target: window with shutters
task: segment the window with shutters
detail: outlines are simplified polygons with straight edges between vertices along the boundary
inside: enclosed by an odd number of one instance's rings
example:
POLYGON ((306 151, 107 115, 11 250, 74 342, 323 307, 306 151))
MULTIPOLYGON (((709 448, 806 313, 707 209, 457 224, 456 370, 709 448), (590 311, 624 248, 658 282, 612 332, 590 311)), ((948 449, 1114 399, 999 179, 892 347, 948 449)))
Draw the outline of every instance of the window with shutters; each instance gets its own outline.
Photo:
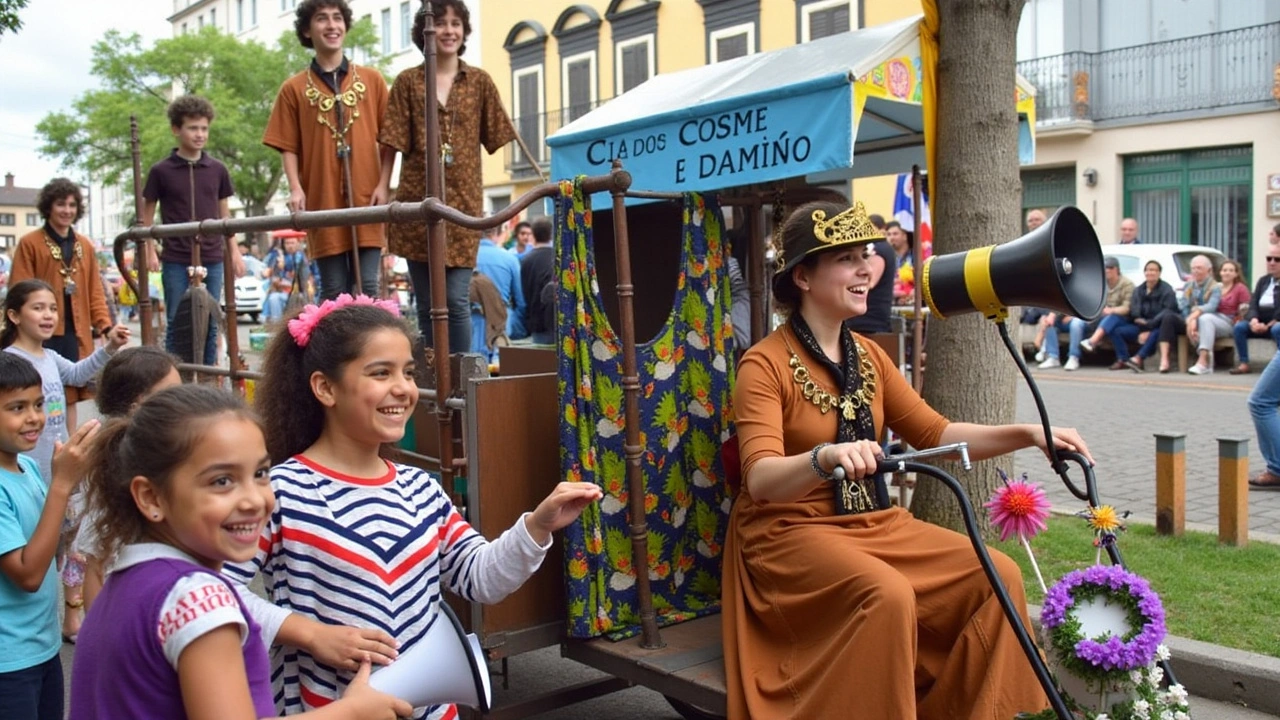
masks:
POLYGON ((536 157, 528 158, 518 149, 515 158, 516 164, 545 163, 542 129, 544 107, 543 92, 543 67, 538 65, 513 72, 514 97, 513 104, 516 111, 514 122, 517 131, 524 143, 536 157))
POLYGON ((564 92, 563 125, 571 122, 584 115, 594 107, 596 100, 596 51, 562 58, 562 73, 564 92))
POLYGON ((400 44, 400 48, 406 48, 410 46, 411 42, 412 16, 410 6, 410 2, 406 1, 400 4, 400 19, 401 23, 400 44))
POLYGON ((748 23, 710 32, 710 40, 711 62, 718 62, 748 55, 754 53, 755 43, 755 24, 748 23))
POLYGON ((390 54, 392 49, 392 16, 390 8, 386 8, 381 11, 381 48, 384 55, 390 54))
POLYGON ((617 70, 615 81, 618 95, 626 92, 646 81, 654 74, 654 35, 648 35, 615 44, 617 55, 615 59, 617 70))
POLYGON ((799 14, 799 38, 802 43, 845 32, 857 27, 854 0, 818 0, 798 4, 799 14))
POLYGON ((1235 146, 1128 156, 1124 158, 1124 215, 1138 220, 1140 240, 1145 243, 1177 243, 1212 247, 1241 262, 1245 277, 1250 277, 1250 240, 1253 154, 1251 146, 1235 146))
POLYGON ((16 215, 12 213, 0 213, 0 226, 16 226, 16 215))

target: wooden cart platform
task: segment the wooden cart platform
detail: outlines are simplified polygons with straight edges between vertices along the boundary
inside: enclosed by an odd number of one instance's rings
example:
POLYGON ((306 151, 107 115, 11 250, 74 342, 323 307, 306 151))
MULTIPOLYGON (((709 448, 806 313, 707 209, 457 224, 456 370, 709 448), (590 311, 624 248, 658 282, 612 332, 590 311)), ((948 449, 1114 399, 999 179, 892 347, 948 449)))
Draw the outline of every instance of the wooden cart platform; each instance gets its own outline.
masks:
POLYGON ((561 648, 565 657, 654 690, 667 696, 720 716, 725 715, 726 693, 720 614, 715 614, 664 628, 660 635, 665 646, 654 649, 642 648, 640 636, 617 642, 602 638, 585 641, 567 641, 561 648))

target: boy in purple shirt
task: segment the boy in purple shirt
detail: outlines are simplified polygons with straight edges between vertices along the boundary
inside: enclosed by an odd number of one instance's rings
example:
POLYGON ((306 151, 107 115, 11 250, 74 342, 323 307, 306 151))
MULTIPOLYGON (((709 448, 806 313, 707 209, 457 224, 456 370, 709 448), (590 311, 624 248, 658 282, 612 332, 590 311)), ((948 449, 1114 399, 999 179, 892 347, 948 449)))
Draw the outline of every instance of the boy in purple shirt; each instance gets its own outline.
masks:
MULTIPOLYGON (((173 101, 167 109, 172 131, 178 145, 169 156, 151 167, 143 193, 145 200, 142 221, 143 226, 152 226, 158 202, 163 224, 169 224, 230 217, 228 199, 234 192, 229 174, 224 164, 203 151, 215 112, 210 102, 202 97, 186 95, 173 101)), ((163 250, 157 258, 153 244, 147 258, 147 269, 161 272, 165 308, 169 330, 166 334, 166 349, 177 354, 178 342, 190 342, 189 338, 174 338, 173 323, 180 299, 190 284, 188 269, 192 264, 192 236, 163 239, 163 250)), ((219 234, 200 237, 200 263, 208 272, 203 282, 214 299, 221 299, 224 280, 224 237, 219 234)), ((213 365, 216 361, 216 327, 210 327, 203 363, 213 365)), ((244 273, 244 264, 238 253, 232 253, 232 269, 236 278, 244 273)))

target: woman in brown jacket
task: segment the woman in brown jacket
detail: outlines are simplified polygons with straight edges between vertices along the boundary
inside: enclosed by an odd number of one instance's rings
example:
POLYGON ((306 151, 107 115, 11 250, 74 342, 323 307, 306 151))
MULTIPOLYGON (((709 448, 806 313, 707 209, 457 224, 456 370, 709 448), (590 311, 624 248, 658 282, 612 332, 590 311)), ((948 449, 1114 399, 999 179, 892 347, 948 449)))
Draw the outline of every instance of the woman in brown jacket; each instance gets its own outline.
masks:
MULTIPOLYGON (((878 346, 847 330, 845 320, 865 313, 871 274, 864 247, 882 234, 870 224, 861 206, 815 203, 798 208, 785 223, 783 256, 773 282, 775 299, 790 311, 788 322, 745 353, 738 370, 734 403, 744 485, 734 504, 726 539, 722 599, 729 718, 874 718, 878 720, 1003 720, 1045 708, 1047 701, 966 536, 916 519, 907 510, 889 506, 882 479, 871 476, 881 450, 875 439, 886 425, 916 448, 967 441, 973 459, 989 458, 1045 442, 1039 426, 954 424, 924 403, 878 346), (835 479, 835 467, 843 467, 847 479, 835 479)), ((1022 578, 1017 565, 1004 554, 990 553, 1027 625, 1022 578)), ((1054 429, 1056 445, 1089 455, 1084 442, 1073 429, 1054 429)))
MULTIPOLYGON (((84 202, 79 186, 67 178, 56 178, 42 188, 37 199, 37 209, 45 222, 42 228, 21 237, 13 256, 10 285, 33 277, 52 285, 58 305, 59 322, 46 346, 73 362, 91 355, 94 350, 93 330, 105 335, 112 327, 95 249, 90 239, 76 232, 72 226, 83 216, 84 202)), ((73 404, 93 396, 83 388, 67 387, 68 428, 74 428, 73 404)))

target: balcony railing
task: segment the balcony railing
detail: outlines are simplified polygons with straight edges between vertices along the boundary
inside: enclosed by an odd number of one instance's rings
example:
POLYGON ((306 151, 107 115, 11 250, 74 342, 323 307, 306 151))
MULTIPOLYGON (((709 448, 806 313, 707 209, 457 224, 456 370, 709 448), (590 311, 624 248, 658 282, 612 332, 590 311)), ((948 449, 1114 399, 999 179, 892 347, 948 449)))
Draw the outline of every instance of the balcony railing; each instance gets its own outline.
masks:
POLYGON ((514 143, 507 144, 505 151, 505 167, 513 180, 523 179, 536 176, 533 163, 545 169, 550 165, 550 149, 546 144, 546 138, 558 131, 560 128, 596 108, 602 101, 574 105, 565 109, 541 113, 530 116, 518 116, 513 119, 513 124, 533 157, 529 157, 514 143))
POLYGON ((1280 22, 1096 53, 1076 52, 1019 62, 1018 71, 1037 88, 1037 123, 1054 124, 1072 121, 1102 121, 1240 106, 1273 100, 1274 77, 1280 57, 1280 22))

